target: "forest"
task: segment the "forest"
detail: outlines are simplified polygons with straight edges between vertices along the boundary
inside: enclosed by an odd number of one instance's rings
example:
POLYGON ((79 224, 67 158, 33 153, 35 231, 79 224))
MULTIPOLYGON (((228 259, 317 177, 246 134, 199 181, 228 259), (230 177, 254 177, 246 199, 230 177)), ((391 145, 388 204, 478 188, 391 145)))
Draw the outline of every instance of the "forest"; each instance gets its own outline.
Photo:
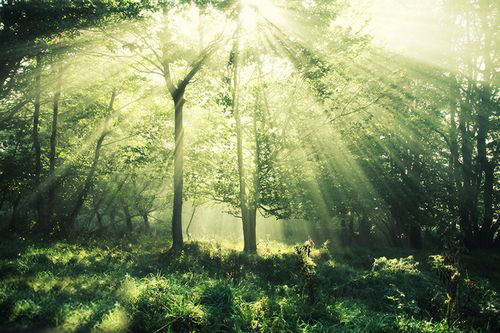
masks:
POLYGON ((0 332, 123 332, 500 332, 500 79, 500 1, 489 0, 0 0, 0 332))

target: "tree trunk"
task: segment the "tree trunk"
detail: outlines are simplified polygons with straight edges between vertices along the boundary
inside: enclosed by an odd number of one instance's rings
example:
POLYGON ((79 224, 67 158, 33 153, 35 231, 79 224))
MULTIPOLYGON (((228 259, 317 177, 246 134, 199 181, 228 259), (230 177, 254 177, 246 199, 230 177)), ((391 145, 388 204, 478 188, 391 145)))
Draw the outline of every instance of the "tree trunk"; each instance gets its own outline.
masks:
POLYGON ((161 36, 162 57, 161 61, 162 73, 164 77, 167 89, 171 96, 174 103, 175 113, 175 140, 174 165, 174 196, 172 220, 172 238, 173 242, 172 247, 173 250, 180 250, 183 246, 182 221, 183 187, 183 136, 184 132, 183 125, 183 107, 185 102, 184 95, 187 86, 202 67, 214 49, 209 47, 202 51, 196 61, 192 63, 188 73, 180 80, 175 85, 170 70, 170 60, 171 46, 169 42, 170 31, 168 25, 168 9, 166 5, 163 10, 165 24, 162 31, 161 36))
POLYGON ((2 191, 2 196, 0 202, 0 211, 1 211, 3 207, 5 202, 6 202, 7 190, 8 189, 6 189, 2 191))
POLYGON ((146 212, 145 211, 142 215, 143 218, 144 228, 147 232, 148 231, 150 230, 150 226, 148 217, 148 213, 146 212))
MULTIPOLYGON (((485 177, 483 193, 484 205, 484 218, 481 233, 482 239, 481 244, 487 248, 491 248, 493 245, 495 235, 499 228, 493 225, 493 219, 494 211, 493 206, 494 188, 495 164, 491 163, 487 163, 485 171, 485 177)), ((500 235, 496 237, 500 239, 500 235)))
POLYGON ((123 205, 123 210, 125 218, 127 232, 129 232, 129 233, 133 231, 132 218, 130 214, 129 208, 126 204, 124 207, 123 205))
POLYGON ((359 218, 360 218, 358 226, 358 230, 360 241, 363 245, 369 245, 370 243, 370 223, 365 213, 361 214, 359 218))
POLYGON ((409 244, 410 248, 418 250, 422 249, 423 246, 422 241, 421 228, 419 224, 415 222, 411 223, 410 224, 408 234, 409 238, 408 236, 409 244))
POLYGON ((41 172, 42 168, 41 159, 41 145, 39 131, 40 102, 41 86, 42 56, 37 54, 36 58, 35 81, 34 93, 35 97, 34 104, 33 129, 33 144, 35 152, 35 167, 34 174, 36 190, 35 196, 35 200, 37 216, 37 225, 40 230, 45 230, 47 226, 45 216, 43 197, 43 190, 41 180, 41 172))
POLYGON ((478 158, 485 176, 483 187, 483 197, 484 211, 481 231, 480 234, 480 244, 485 247, 491 248, 493 245, 495 234, 497 230, 493 227, 494 203, 495 168, 496 168, 495 153, 492 154, 493 158, 488 161, 488 154, 486 144, 487 136, 491 129, 490 122, 490 117, 494 112, 496 106, 493 101, 494 95, 492 85, 495 79, 495 68, 493 63, 491 50, 495 48, 495 38, 494 40, 495 25, 489 25, 488 15, 491 13, 491 6, 494 2, 486 1, 479 1, 480 19, 481 27, 484 32, 484 48, 482 54, 484 58, 484 81, 482 85, 480 100, 481 105, 478 111, 478 134, 477 138, 478 146, 478 158))
POLYGON ((260 200, 260 143, 259 139, 257 121, 258 123, 258 115, 259 101, 257 98, 254 110, 253 119, 253 132, 255 144, 255 149, 254 160, 255 168, 253 176, 253 191, 251 196, 248 211, 248 242, 247 240, 248 247, 248 251, 252 253, 257 253, 256 226, 256 220, 258 211, 258 207, 260 200))
POLYGON ((248 210, 243 206, 240 207, 242 214, 242 221, 243 237, 243 241, 244 245, 243 250, 245 252, 250 252, 250 241, 249 243, 250 235, 250 226, 248 216, 248 210))
POLYGON ((486 146, 486 139, 489 128, 489 99, 486 95, 487 93, 483 92, 482 104, 478 113, 477 155, 477 179, 476 181, 477 187, 476 191, 479 192, 481 184, 482 174, 484 171, 483 194, 483 200, 484 208, 483 220, 481 224, 481 229, 476 238, 478 238, 476 241, 480 247, 491 247, 494 235, 492 234, 490 229, 493 222, 493 204, 494 182, 494 171, 495 167, 493 163, 488 161, 486 146))
MULTIPOLYGON (((449 166, 450 174, 449 174, 451 186, 449 205, 450 212, 455 212, 458 208, 458 213, 460 224, 463 225, 466 220, 466 213, 464 209, 463 198, 463 186, 460 175, 460 168, 458 144, 458 139, 456 119, 456 115, 459 91, 457 85, 456 78, 453 77, 450 81, 450 126, 449 131, 450 153, 450 159, 449 166)), ((452 221, 452 235, 456 229, 456 223, 452 221)))
POLYGON ((196 211, 196 206, 193 201, 192 211, 190 219, 186 229, 186 234, 188 238, 189 241, 190 239, 190 235, 189 230, 191 225, 193 221, 194 216, 196 211))
POLYGON ((244 247, 244 252, 252 252, 252 243, 251 239, 252 235, 252 223, 250 217, 250 211, 248 203, 246 191, 245 174, 245 170, 243 158, 243 140, 241 120, 241 116, 239 106, 239 96, 238 92, 239 86, 239 45, 240 23, 239 21, 233 45, 233 55, 232 100, 232 110, 235 120, 235 125, 237 149, 238 176, 239 182, 239 191, 240 207, 242 220, 244 247))
POLYGON ((60 97, 61 93, 61 69, 59 69, 59 73, 57 75, 56 84, 56 88, 53 99, 53 110, 52 125, 50 141, 49 168, 48 193, 47 208, 48 222, 51 226, 53 222, 54 206, 54 202, 56 186, 55 166, 57 153, 58 122, 59 104, 60 97))
POLYGON ((174 196, 172 222, 172 237, 173 243, 172 248, 179 251, 183 246, 182 219, 183 189, 183 130, 183 108, 185 101, 183 96, 185 91, 181 91, 174 99, 175 107, 175 141, 174 164, 174 196))
POLYGON ((468 112, 467 113, 468 107, 462 105, 459 120, 459 127, 461 135, 462 169, 463 186, 460 200, 461 208, 461 227, 467 246, 473 246, 474 242, 474 234, 472 225, 473 225, 474 196, 473 192, 475 188, 472 183, 472 147, 469 137, 470 136, 467 124, 468 112))
POLYGON ((238 47, 236 42, 234 49, 235 54, 234 57, 233 90, 232 94, 233 108, 233 113, 235 118, 236 126, 237 154, 239 185, 239 189, 240 207, 243 227, 244 247, 244 252, 252 252, 251 237, 251 225, 246 190, 246 184, 245 182, 246 176, 243 158, 243 143, 241 119, 238 97, 238 47))
POLYGON ((256 230, 256 222, 257 210, 255 206, 253 206, 249 209, 248 214, 248 242, 247 240, 248 246, 248 252, 251 253, 256 253, 257 251, 256 230))
POLYGON ((16 197, 12 203, 12 211, 8 229, 10 232, 15 233, 19 228, 19 204, 21 200, 21 194, 19 193, 16 197))

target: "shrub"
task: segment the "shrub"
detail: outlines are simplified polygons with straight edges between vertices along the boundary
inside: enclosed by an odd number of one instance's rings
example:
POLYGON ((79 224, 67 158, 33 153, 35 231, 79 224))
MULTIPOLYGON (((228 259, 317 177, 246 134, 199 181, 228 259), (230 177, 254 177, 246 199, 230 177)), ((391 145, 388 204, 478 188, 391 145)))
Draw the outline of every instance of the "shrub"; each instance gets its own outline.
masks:
POLYGON ((393 259, 388 259, 385 257, 376 258, 373 263, 372 271, 376 272, 387 273, 394 273, 419 274, 418 266, 418 262, 414 260, 413 256, 408 256, 407 258, 393 259))

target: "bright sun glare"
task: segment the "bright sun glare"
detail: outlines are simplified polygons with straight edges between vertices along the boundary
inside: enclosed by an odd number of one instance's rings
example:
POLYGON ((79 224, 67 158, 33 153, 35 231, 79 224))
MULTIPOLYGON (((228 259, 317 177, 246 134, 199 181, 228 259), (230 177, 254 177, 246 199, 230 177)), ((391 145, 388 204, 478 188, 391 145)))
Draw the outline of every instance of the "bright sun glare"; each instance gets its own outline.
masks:
POLYGON ((439 2, 432 0, 350 0, 350 6, 334 23, 344 27, 349 27, 354 31, 359 31, 373 36, 373 42, 389 51, 409 57, 425 63, 444 66, 440 62, 446 50, 450 29, 443 25, 443 19, 437 12, 439 2))
POLYGON ((242 24, 245 29, 250 30, 255 30, 260 22, 263 20, 268 20, 274 22, 279 16, 279 10, 276 5, 274 5, 272 1, 264 0, 241 0, 242 9, 241 16, 242 24))

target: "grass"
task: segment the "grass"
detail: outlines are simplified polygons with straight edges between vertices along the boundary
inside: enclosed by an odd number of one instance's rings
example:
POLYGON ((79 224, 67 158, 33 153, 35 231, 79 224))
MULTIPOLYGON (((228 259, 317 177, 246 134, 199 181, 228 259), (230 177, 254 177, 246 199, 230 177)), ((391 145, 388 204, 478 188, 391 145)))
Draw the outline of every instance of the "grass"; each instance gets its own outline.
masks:
POLYGON ((63 332, 438 332, 499 332, 498 267, 484 270, 488 262, 498 262, 498 255, 466 256, 467 282, 460 291, 453 318, 446 322, 446 288, 433 267, 431 253, 413 253, 406 250, 339 249, 326 245, 313 249, 309 258, 301 261, 293 246, 271 242, 260 244, 259 256, 242 254, 237 244, 209 241, 188 243, 180 254, 168 254, 166 242, 160 238, 138 236, 136 240, 79 242, 35 243, 24 240, 2 242, 0 248, 0 332, 35 332, 47 329, 63 332))

